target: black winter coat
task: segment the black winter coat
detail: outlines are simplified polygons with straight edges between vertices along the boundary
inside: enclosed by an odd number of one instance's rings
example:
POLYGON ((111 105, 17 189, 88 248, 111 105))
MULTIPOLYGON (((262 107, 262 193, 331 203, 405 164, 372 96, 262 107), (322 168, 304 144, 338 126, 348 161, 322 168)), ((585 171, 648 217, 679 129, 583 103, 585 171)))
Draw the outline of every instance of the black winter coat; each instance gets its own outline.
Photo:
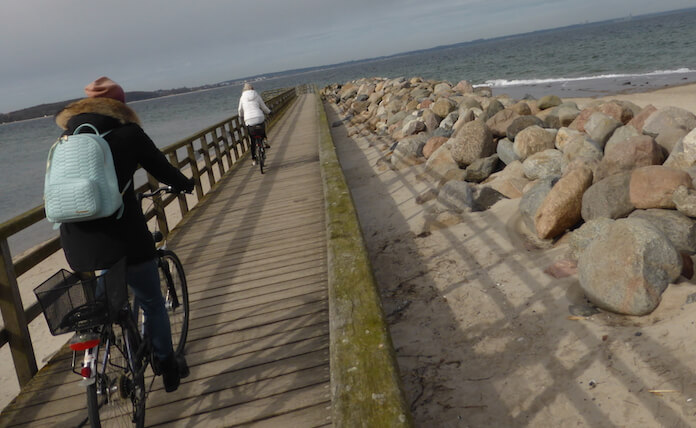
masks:
MULTIPOLYGON (((135 112, 123 103, 107 98, 86 98, 71 104, 56 115, 56 123, 64 129, 66 134, 72 134, 79 125, 86 123, 92 124, 102 133, 111 130, 105 137, 111 149, 119 185, 121 191, 132 177, 139 165, 161 182, 182 190, 191 190, 194 182, 172 166, 139 125, 139 120, 135 112)), ((129 265, 141 263, 155 257, 156 251, 154 241, 148 228, 141 208, 135 197, 133 181, 124 193, 124 209, 121 218, 117 219, 116 213, 110 217, 88 221, 62 224, 60 228, 61 243, 70 267, 76 271, 84 272, 108 268, 125 256, 129 265)))

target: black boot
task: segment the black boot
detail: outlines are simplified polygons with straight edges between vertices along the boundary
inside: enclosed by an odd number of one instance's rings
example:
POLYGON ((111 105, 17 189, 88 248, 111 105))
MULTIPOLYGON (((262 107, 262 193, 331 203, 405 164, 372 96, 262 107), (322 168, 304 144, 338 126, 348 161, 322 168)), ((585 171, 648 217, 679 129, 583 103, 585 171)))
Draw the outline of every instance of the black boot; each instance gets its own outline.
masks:
POLYGON ((180 378, 183 379, 189 376, 190 372, 186 361, 184 355, 181 354, 176 357, 178 366, 178 370, 180 378))
POLYGON ((173 353, 165 359, 160 362, 160 368, 162 375, 163 382, 166 392, 171 392, 175 391, 178 387, 180 383, 180 378, 179 365, 176 357, 173 353))

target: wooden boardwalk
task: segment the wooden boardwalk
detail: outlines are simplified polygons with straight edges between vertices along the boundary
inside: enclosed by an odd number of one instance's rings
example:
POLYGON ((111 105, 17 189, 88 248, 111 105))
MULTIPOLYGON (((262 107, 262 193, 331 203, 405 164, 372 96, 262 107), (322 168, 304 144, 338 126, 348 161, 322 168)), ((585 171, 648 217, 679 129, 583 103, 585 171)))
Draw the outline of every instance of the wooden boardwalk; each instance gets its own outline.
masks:
MULTIPOLYGON (((147 426, 212 427, 246 426, 263 427, 304 427, 331 426, 326 243, 324 204, 317 143, 319 130, 314 93, 300 96, 268 135, 273 148, 268 151, 266 174, 261 175, 249 158, 241 163, 190 217, 168 243, 183 261, 189 283, 192 317, 186 351, 191 373, 176 392, 166 394, 158 378, 148 399, 147 426)), ((36 375, 0 419, 0 426, 78 426, 86 417, 85 389, 77 384, 79 377, 71 373, 69 355, 63 352, 36 375)))

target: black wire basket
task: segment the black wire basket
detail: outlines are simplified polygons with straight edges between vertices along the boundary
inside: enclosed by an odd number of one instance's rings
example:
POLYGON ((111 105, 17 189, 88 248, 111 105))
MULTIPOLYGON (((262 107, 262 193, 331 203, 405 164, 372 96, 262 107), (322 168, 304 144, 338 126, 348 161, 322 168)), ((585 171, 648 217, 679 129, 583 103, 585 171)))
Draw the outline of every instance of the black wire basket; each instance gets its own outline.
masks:
POLYGON ((33 290, 40 305, 51 333, 54 336, 74 331, 83 331, 117 320, 120 312, 128 302, 128 294, 126 280, 126 258, 118 262, 102 275, 85 279, 63 268, 33 290))

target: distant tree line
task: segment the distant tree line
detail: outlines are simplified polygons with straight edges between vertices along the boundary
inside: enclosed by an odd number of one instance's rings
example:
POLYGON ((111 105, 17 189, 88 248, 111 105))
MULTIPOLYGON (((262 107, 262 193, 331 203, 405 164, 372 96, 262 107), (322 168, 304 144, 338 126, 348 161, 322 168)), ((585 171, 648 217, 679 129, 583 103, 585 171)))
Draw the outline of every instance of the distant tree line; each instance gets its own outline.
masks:
MULTIPOLYGON (((0 123, 5 123, 49 116, 53 116, 69 104, 81 98, 76 98, 68 100, 52 103, 43 104, 7 113, 0 113, 0 123)), ((191 88, 183 87, 181 88, 151 91, 140 91, 126 92, 126 100, 130 102, 190 92, 202 88, 191 88)), ((206 87, 211 87, 211 85, 206 85, 206 87)))

